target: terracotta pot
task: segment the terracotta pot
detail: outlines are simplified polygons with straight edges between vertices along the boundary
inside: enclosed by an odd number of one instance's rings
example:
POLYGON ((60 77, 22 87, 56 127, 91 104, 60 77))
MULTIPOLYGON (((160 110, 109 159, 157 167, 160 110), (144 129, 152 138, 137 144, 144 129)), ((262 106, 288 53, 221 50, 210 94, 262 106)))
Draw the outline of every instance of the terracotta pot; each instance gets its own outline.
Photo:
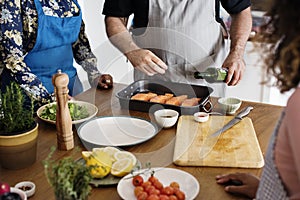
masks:
POLYGON ((37 123, 35 127, 35 128, 29 131, 19 134, 11 136, 4 136, 0 135, 0 166, 7 169, 20 169, 25 168, 31 165, 36 161, 37 147, 38 125, 37 123))

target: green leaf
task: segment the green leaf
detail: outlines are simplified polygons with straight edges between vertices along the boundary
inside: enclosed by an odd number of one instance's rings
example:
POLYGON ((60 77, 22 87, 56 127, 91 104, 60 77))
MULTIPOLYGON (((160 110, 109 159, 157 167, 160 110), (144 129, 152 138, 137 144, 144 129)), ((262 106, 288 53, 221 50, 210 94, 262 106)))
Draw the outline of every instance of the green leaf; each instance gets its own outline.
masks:
POLYGON ((46 160, 43 161, 46 176, 50 184, 54 189, 57 199, 64 200, 85 200, 90 193, 91 187, 89 184, 92 179, 90 172, 92 168, 74 160, 72 157, 66 157, 58 161, 51 160, 52 156, 56 149, 52 147, 51 151, 48 156, 46 160))

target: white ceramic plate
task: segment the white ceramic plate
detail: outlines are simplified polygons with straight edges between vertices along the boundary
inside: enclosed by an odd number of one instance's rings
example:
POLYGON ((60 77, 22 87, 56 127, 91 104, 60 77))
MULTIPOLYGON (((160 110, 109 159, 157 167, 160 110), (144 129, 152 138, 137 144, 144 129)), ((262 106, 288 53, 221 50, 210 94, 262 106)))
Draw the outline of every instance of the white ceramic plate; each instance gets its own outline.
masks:
MULTIPOLYGON (((94 105, 90 103, 82 101, 78 101, 74 100, 69 102, 75 103, 86 108, 89 114, 89 116, 85 118, 78 120, 72 121, 72 124, 78 124, 86 121, 92 118, 97 115, 98 109, 95 105, 94 105)), ((49 123, 54 124, 57 122, 53 120, 51 120, 45 119, 41 117, 41 114, 46 107, 51 105, 56 104, 56 102, 52 102, 52 103, 47 104, 40 107, 37 111, 37 116, 42 120, 49 123)))
POLYGON ((89 150, 95 147, 100 146, 127 146, 141 143, 150 139, 157 134, 158 130, 156 125, 144 119, 132 117, 124 116, 118 116, 114 117, 110 116, 108 117, 99 117, 86 122, 80 125, 78 131, 78 135, 86 148, 89 150))
MULTIPOLYGON (((155 170, 154 176, 158 178, 161 183, 165 186, 168 186, 171 182, 175 181, 180 185, 180 189, 185 193, 186 199, 190 200, 196 198, 199 192, 200 188, 199 184, 196 178, 190 174, 184 171, 172 168, 152 168, 151 170, 155 170)), ((118 184, 117 189, 118 193, 122 199, 129 200, 136 199, 135 195, 134 194, 134 188, 135 188, 132 183, 132 174, 128 174, 128 175, 121 179, 118 184)), ((148 180, 148 179, 151 175, 151 171, 149 171, 149 169, 145 169, 140 171, 137 173, 144 172, 146 173, 139 174, 145 179, 143 180, 148 180)))

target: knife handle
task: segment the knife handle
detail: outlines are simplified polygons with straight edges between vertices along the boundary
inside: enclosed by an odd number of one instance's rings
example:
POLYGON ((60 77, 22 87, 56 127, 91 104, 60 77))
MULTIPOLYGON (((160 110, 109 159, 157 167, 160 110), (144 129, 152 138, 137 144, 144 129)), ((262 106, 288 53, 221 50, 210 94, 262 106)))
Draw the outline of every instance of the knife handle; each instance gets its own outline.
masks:
POLYGON ((245 108, 236 115, 235 118, 237 118, 241 119, 249 114, 250 112, 253 108, 252 106, 249 106, 245 108))

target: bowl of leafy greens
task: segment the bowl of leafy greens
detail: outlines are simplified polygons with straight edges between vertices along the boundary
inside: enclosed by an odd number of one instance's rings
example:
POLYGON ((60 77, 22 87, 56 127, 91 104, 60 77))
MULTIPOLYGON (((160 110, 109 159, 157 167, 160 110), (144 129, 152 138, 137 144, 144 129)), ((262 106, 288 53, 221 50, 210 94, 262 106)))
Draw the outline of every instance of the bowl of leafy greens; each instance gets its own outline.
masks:
MULTIPOLYGON (((72 124, 78 124, 87 121, 97 115, 98 109, 95 105, 92 104, 87 102, 73 100, 68 102, 69 112, 70 110, 70 115, 72 120, 72 124)), ((56 108, 57 106, 56 102, 52 102, 42 106, 37 110, 37 116, 42 120, 49 123, 55 124, 56 122, 56 108)))

